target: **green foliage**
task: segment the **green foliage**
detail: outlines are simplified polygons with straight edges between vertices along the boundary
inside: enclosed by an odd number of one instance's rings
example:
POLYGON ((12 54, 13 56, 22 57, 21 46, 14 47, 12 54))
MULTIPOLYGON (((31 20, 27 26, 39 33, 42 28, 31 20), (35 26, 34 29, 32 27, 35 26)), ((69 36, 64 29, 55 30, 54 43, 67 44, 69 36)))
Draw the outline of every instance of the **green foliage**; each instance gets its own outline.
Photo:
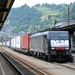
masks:
MULTIPOLYGON (((40 30, 43 30, 44 29, 53 27, 54 25, 55 20, 66 19, 67 19, 67 13, 68 13, 67 9, 67 5, 65 4, 58 4, 60 5, 52 4, 48 4, 46 3, 41 5, 39 4, 34 5, 36 6, 31 7, 31 8, 27 5, 26 4, 18 8, 12 8, 9 14, 5 23, 6 27, 7 25, 11 27, 12 27, 12 32, 14 33, 18 33, 22 31, 27 33, 28 32, 35 31, 36 32, 40 30), (32 25, 32 30, 30 30, 30 26, 32 25)), ((69 10, 70 15, 70 19, 74 20, 75 18, 75 8, 74 10, 75 6, 75 3, 71 3, 70 6, 70 12, 69 10)))

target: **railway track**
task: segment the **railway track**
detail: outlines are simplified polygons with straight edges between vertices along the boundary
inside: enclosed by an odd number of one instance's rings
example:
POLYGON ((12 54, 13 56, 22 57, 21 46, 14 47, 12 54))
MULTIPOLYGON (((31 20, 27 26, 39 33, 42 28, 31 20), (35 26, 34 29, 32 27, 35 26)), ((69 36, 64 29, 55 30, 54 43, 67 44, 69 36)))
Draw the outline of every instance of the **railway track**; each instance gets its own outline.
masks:
POLYGON ((1 54, 12 66, 17 72, 19 75, 24 75, 16 66, 7 56, 7 55, 1 52, 1 54))
MULTIPOLYGON (((13 59, 15 60, 23 66, 25 67, 36 75, 53 75, 43 70, 40 69, 42 68, 37 68, 36 66, 32 65, 28 62, 24 60, 23 59, 18 57, 19 56, 13 55, 12 54, 8 52, 3 49, 1 49, 3 54, 4 54, 5 57, 5 54, 9 56, 13 59)), ((18 72, 22 73, 19 75, 24 75, 14 64, 15 68, 19 71, 18 72)))
MULTIPOLYGON (((75 70, 72 70, 72 68, 74 69, 74 67, 72 67, 73 66, 75 65, 71 63, 56 63, 55 61, 54 63, 52 62, 52 63, 46 61, 39 60, 29 56, 26 56, 26 55, 20 53, 18 53, 7 48, 8 49, 4 48, 2 49, 4 52, 12 57, 10 57, 14 59, 15 58, 16 61, 19 62, 20 64, 22 63, 23 66, 27 67, 30 71, 33 72, 35 75, 63 75, 64 74, 64 75, 75 75, 75 70), (38 72, 36 72, 36 70, 34 70, 34 68, 43 73, 38 73, 38 72), (66 66, 62 66, 62 65, 66 65, 66 66), (69 65, 71 65, 71 66, 69 66, 69 65), (21 61, 21 63, 20 62, 21 61), (70 64, 68 65, 68 64, 70 64), (30 66, 32 66, 30 67, 30 66), (63 72, 65 72, 63 73, 63 72), (24 58, 25 58, 25 59, 24 58), (34 61, 35 60, 35 61, 34 61), (72 64, 72 65, 71 64, 72 64), (27 66, 28 65, 28 66, 27 66), (67 66, 67 67, 66 67, 67 66), (71 68, 70 67, 71 67, 71 68)), ((30 75, 31 75, 31 74, 30 75)))
POLYGON ((55 62, 53 63, 59 66, 61 66, 70 70, 75 71, 75 64, 69 62, 65 63, 57 63, 55 62))

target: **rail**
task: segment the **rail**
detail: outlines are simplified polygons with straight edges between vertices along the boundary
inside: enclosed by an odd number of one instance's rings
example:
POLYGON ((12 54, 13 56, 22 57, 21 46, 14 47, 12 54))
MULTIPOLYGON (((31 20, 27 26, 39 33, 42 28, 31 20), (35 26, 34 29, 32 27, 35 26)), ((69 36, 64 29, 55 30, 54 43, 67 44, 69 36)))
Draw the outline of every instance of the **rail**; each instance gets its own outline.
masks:
POLYGON ((12 65, 19 75, 24 75, 16 66, 5 54, 1 53, 4 58, 12 65))

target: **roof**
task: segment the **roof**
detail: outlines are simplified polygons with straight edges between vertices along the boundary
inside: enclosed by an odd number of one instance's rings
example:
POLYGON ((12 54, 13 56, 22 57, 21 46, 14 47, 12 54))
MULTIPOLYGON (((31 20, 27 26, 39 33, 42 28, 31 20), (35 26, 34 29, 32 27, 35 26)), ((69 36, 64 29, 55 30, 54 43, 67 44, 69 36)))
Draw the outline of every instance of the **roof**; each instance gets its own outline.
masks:
POLYGON ((7 17, 12 6, 15 0, 0 0, 0 31, 7 17))
POLYGON ((69 25, 67 24, 71 25, 74 25, 75 24, 75 20, 69 20, 69 23, 68 20, 59 20, 61 21, 57 21, 55 24, 55 27, 58 28, 64 27, 69 25))
POLYGON ((30 38, 38 36, 46 35, 52 33, 52 34, 55 33, 55 34, 58 33, 68 33, 68 31, 46 31, 44 32, 39 33, 41 32, 37 33, 36 33, 30 36, 30 38))
POLYGON ((56 26, 54 27, 58 30, 62 30, 67 31, 71 34, 74 34, 75 30, 75 20, 69 20, 69 23, 68 20, 59 20, 61 21, 57 21, 54 26, 56 26))

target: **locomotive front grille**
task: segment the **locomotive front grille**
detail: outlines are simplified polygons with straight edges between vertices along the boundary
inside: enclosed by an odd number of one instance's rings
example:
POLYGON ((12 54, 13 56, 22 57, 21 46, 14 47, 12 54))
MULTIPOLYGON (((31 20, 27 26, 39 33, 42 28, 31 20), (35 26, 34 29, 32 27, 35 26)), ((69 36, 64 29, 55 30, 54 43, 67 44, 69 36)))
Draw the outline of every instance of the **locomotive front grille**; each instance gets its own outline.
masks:
POLYGON ((64 51, 58 51, 56 52, 58 57, 61 57, 66 55, 66 52, 64 51))

